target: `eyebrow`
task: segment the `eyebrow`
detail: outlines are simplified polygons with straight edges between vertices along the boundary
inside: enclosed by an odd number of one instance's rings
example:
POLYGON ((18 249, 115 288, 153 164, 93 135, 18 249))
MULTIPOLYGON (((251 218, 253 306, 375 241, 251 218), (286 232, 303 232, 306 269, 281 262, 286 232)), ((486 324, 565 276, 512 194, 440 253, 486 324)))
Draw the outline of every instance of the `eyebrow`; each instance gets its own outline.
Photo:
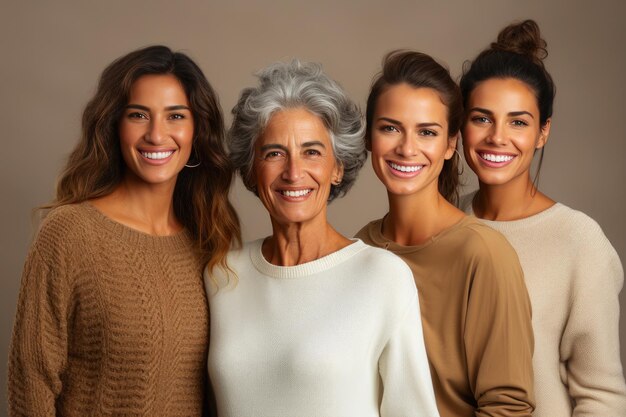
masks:
MULTIPOLYGON (((182 105, 172 105, 174 106, 169 106, 165 107, 165 110, 168 111, 183 110, 187 110, 191 111, 191 110, 188 106, 182 105)), ((136 104, 129 104, 124 108, 129 109, 137 109, 145 111, 150 111, 150 108, 142 105, 136 104)))
MULTIPOLYGON (((422 128, 426 127, 430 127, 437 126, 441 128, 444 128, 439 123, 433 122, 423 122, 425 123, 420 123, 416 126, 422 128)), ((401 125, 403 124, 399 121, 391 118, 385 117, 382 117, 378 118, 378 121, 386 121, 394 124, 401 125)))
MULTIPOLYGON (((267 144, 262 146, 261 145, 260 151, 264 152, 270 149, 278 149, 282 150, 286 152, 289 150, 286 146, 279 144, 267 144)), ((321 147, 325 149, 327 147, 320 141, 310 141, 302 143, 301 148, 308 148, 312 147, 317 146, 321 147)))
MULTIPOLYGON (((511 117, 515 117, 523 115, 527 115, 532 118, 534 119, 534 117, 530 112, 526 111, 516 111, 512 112, 509 112, 507 115, 511 117)), ((494 113, 490 110, 478 107, 470 108, 470 112, 475 111, 491 116, 493 116, 494 113)))

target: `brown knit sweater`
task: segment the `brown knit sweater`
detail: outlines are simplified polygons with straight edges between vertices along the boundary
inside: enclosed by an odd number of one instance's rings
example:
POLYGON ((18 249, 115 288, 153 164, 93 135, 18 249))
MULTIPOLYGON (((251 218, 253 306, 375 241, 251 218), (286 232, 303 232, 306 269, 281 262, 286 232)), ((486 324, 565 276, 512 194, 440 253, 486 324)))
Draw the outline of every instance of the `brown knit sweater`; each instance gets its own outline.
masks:
POLYGON ((138 232, 109 219, 87 203, 56 208, 47 216, 26 260, 22 279, 10 352, 9 375, 9 408, 11 416, 201 416, 205 402, 206 359, 208 347, 208 310, 201 276, 202 266, 192 248, 192 242, 187 232, 167 237, 157 237, 138 232))

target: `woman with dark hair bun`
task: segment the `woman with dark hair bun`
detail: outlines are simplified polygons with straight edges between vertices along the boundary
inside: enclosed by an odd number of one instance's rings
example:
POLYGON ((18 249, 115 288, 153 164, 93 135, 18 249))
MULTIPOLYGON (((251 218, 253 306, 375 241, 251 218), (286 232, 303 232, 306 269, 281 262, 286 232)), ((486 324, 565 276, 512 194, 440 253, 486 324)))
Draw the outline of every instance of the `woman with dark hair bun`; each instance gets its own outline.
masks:
POLYGON ((202 282, 202 268, 227 268, 225 254, 240 238, 239 221, 227 198, 233 172, 223 146, 223 121, 218 99, 199 67, 187 56, 163 46, 154 46, 132 52, 114 61, 102 73, 98 87, 83 113, 82 138, 71 154, 59 182, 56 197, 31 248, 24 268, 10 352, 8 408, 11 416, 202 416, 206 411, 206 360, 209 330, 207 301, 202 282))
POLYGON ((551 199, 537 189, 536 181, 531 180, 531 164, 536 153, 540 151, 539 168, 550 130, 555 86, 542 61, 547 56, 546 43, 541 37, 538 25, 532 19, 505 27, 499 34, 496 42, 480 54, 465 70, 460 83, 466 110, 466 119, 462 130, 465 159, 478 177, 480 188, 462 199, 461 205, 468 213, 473 213, 488 225, 504 234, 518 253, 533 307, 533 325, 536 347, 533 359, 537 402, 535 417, 608 416, 624 416, 626 412, 626 389, 620 357, 618 328, 619 316, 618 296, 623 284, 623 269, 617 254, 596 222, 587 216, 551 199))
POLYGON ((530 306, 521 268, 515 252, 503 236, 455 208, 458 180, 456 143, 463 118, 462 95, 447 70, 428 55, 410 51, 394 51, 385 57, 382 72, 374 81, 367 103, 366 124, 366 145, 371 154, 374 171, 387 189, 390 210, 383 218, 369 223, 356 235, 368 244, 386 249, 401 257, 410 266, 418 290, 425 343, 439 412, 442 417, 516 416, 530 417, 534 406, 532 372, 533 341, 530 306))

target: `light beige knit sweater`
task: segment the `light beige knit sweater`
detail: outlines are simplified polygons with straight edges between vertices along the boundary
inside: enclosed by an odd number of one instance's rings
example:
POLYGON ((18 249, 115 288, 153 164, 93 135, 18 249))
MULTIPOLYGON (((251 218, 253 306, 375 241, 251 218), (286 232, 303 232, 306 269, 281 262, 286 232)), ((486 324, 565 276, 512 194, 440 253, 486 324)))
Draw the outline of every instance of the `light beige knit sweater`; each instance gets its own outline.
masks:
POLYGON ((9 359, 9 408, 11 416, 201 416, 205 402, 205 381, 208 340, 208 313, 201 272, 202 268, 187 232, 167 237, 156 237, 139 232, 108 219, 88 203, 61 207, 48 214, 28 255, 23 274, 9 359))
MULTIPOLYGON (((619 335, 619 303, 618 296, 623 284, 624 273, 618 255, 596 222, 583 213, 558 203, 548 209, 529 218, 513 221, 482 221, 503 234, 517 251, 524 273, 533 311, 533 328, 535 336, 535 350, 533 360, 535 379, 536 407, 533 417, 626 417, 626 388, 620 356, 619 335)), ((472 193, 462 199, 462 207, 471 214, 472 193)))

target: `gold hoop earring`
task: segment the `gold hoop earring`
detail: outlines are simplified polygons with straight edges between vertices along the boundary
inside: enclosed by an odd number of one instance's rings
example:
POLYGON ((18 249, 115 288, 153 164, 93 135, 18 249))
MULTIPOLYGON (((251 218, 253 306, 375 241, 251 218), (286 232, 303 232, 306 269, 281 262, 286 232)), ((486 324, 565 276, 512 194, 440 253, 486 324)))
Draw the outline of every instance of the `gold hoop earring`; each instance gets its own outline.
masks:
POLYGON ((459 176, 463 175, 464 171, 464 167, 463 160, 461 156, 456 147, 455 147, 454 151, 456 154, 458 158, 458 166, 461 168, 457 168, 457 173, 459 176))

